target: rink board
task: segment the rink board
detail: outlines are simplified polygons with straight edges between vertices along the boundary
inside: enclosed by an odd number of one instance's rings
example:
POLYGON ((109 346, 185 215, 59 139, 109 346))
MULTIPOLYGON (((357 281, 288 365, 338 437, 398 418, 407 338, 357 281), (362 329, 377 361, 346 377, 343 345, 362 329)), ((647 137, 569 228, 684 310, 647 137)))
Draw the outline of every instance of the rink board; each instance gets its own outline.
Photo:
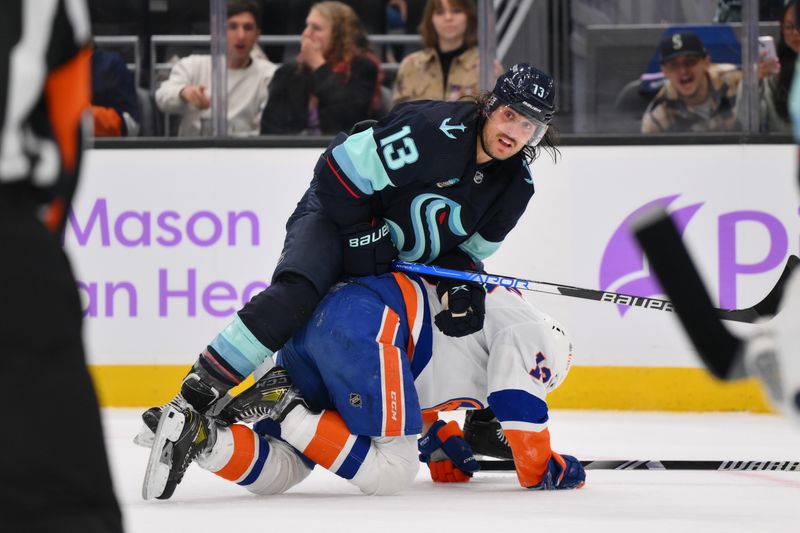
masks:
MULTIPOLYGON (((94 150, 87 152, 85 170, 64 242, 74 264, 86 315, 85 336, 89 361, 105 406, 127 406, 155 404, 173 393, 181 374, 242 304, 265 286, 281 250, 285 222, 308 183, 319 149, 225 149, 94 150)), ((797 253, 800 245, 794 147, 771 145, 717 145, 707 146, 565 147, 556 166, 545 155, 533 165, 536 194, 527 212, 499 252, 486 263, 489 272, 610 291, 659 297, 658 289, 625 229, 634 213, 661 204, 680 219, 686 241, 717 306, 746 307, 760 300, 775 282, 789 253, 797 253)), ((553 400, 557 406, 583 408, 698 410, 762 410, 767 408, 755 383, 720 385, 707 377, 673 314, 636 308, 625 313, 615 305, 531 292, 528 299, 569 327, 575 346, 575 370, 553 400)), ((736 324, 733 330, 744 333, 755 326, 736 324)))

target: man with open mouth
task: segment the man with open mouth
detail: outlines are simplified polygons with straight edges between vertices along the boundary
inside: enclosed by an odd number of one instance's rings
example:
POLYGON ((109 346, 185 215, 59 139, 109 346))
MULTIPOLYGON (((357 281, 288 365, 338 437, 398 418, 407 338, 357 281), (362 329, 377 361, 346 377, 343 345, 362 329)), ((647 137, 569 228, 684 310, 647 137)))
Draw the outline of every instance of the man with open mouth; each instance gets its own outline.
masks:
POLYGON ((662 40, 659 46, 661 61, 661 69, 667 81, 645 111, 642 122, 642 133, 733 131, 741 128, 738 118, 737 99, 743 74, 734 64, 712 64, 711 58, 699 36, 695 32, 683 31, 671 35, 662 40))

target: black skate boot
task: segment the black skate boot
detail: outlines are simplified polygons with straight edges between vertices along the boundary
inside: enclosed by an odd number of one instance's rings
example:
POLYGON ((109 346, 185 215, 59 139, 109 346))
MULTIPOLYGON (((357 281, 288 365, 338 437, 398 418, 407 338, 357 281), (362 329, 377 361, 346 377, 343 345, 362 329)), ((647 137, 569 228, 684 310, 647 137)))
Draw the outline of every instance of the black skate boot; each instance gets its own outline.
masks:
POLYGON ((216 427, 212 420, 188 407, 180 408, 168 406, 161 417, 156 430, 142 489, 143 499, 148 500, 153 498, 166 499, 171 497, 191 462, 202 452, 211 449, 216 441, 216 427))
POLYGON ((466 414, 463 430, 464 438, 471 448, 473 453, 501 459, 514 459, 511 450, 500 424, 490 408, 479 410, 470 410, 466 414))
POLYGON ((280 423, 295 406, 300 405, 309 408, 306 402, 299 392, 293 385, 291 378, 286 370, 279 366, 275 366, 250 387, 231 400, 220 412, 216 418, 222 425, 229 425, 237 422, 254 423, 265 418, 269 418, 280 423))
POLYGON ((187 407, 188 405, 180 393, 166 404, 159 406, 149 408, 141 415, 142 423, 139 432, 134 438, 134 443, 140 446, 151 448, 153 444, 155 433, 162 414, 168 407, 175 407, 179 409, 187 407))
POLYGON ((180 392, 165 405, 148 408, 142 415, 142 425, 138 433, 134 438, 134 443, 148 448, 152 446, 154 434, 162 413, 170 406, 182 409, 190 406, 199 412, 213 416, 222 406, 223 402, 232 399, 226 393, 232 385, 227 384, 213 378, 202 366, 198 360, 183 380, 180 392))

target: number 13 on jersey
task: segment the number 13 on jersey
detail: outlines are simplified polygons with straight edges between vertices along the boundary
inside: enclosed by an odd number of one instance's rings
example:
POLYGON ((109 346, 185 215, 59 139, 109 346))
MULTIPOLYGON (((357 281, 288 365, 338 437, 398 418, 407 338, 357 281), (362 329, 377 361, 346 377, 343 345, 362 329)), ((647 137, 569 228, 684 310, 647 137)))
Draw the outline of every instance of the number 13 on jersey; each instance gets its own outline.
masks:
POLYGON ((411 128, 407 125, 402 127, 399 131, 380 140, 380 144, 383 149, 382 154, 387 167, 392 170, 397 170, 408 164, 412 164, 418 160, 419 154, 414 141, 410 136, 411 128), (397 141, 402 141, 402 145, 395 144, 397 141))

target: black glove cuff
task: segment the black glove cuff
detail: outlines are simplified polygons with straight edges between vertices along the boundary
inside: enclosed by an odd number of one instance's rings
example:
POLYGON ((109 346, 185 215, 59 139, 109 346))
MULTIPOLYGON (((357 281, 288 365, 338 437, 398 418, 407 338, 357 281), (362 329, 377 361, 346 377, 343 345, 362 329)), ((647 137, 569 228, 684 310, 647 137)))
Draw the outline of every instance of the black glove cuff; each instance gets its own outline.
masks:
POLYGON ((475 282, 451 278, 440 278, 436 284, 436 292, 439 299, 441 301, 443 296, 455 287, 462 285, 466 285, 471 291, 479 288, 483 289, 482 284, 475 282))
POLYGON ((380 275, 389 271, 391 261, 397 257, 397 251, 391 238, 388 225, 382 221, 374 227, 370 224, 363 223, 350 227, 342 232, 343 242, 343 261, 342 265, 344 274, 354 276, 380 275))

